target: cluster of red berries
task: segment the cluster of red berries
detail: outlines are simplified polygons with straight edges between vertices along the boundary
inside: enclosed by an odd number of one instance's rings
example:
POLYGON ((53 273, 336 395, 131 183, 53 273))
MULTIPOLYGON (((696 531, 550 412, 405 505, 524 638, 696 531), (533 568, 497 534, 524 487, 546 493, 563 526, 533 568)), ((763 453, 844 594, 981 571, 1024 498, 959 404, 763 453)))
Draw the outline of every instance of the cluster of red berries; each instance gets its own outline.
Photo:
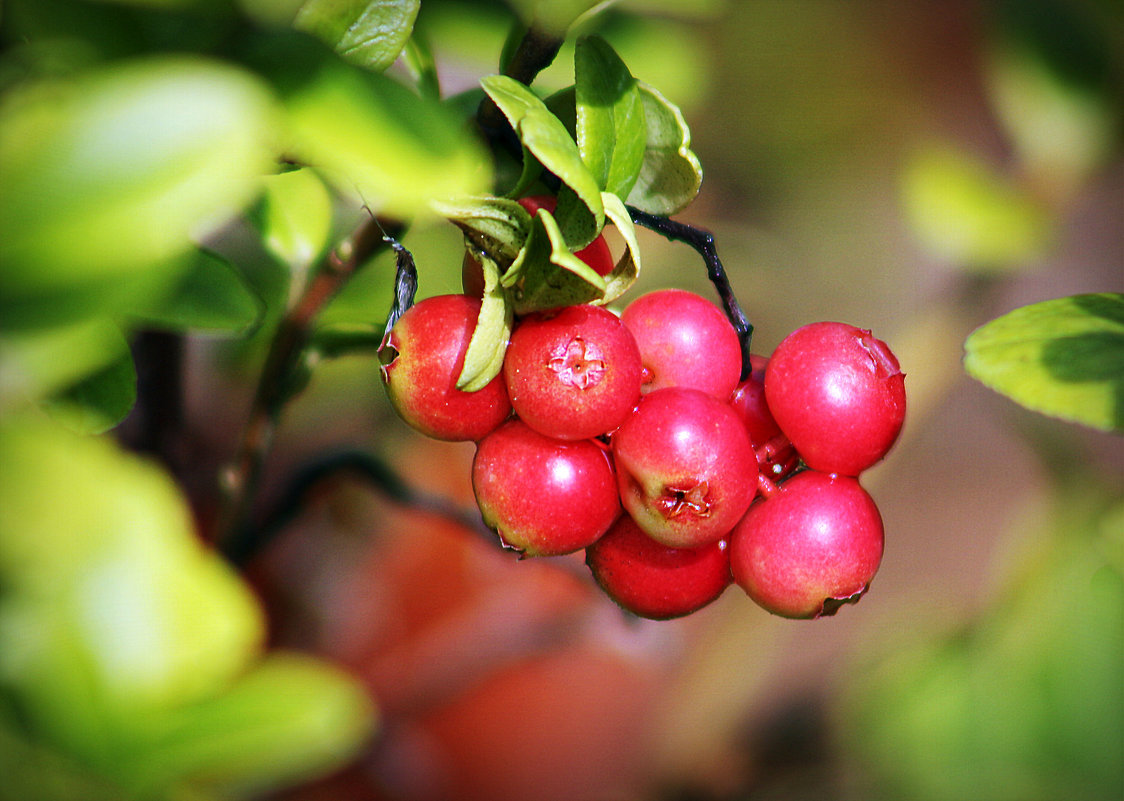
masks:
POLYGON ((523 316, 513 328, 500 374, 478 392, 463 392, 455 386, 481 302, 470 294, 426 298, 404 313, 385 343, 393 357, 382 368, 392 405, 411 426, 432 437, 478 443, 471 476, 479 510, 504 543, 530 557, 581 552, 599 585, 622 607, 645 618, 666 619, 685 615, 712 602, 734 581, 765 610, 788 617, 819 617, 864 593, 882 558, 883 525, 877 508, 856 477, 883 457, 895 440, 904 418, 904 377, 892 352, 867 331, 839 323, 814 323, 790 334, 767 360, 756 356, 751 376, 741 381, 741 348, 736 332, 716 305, 693 293, 670 288, 639 297, 617 315, 599 306, 579 305, 523 316))

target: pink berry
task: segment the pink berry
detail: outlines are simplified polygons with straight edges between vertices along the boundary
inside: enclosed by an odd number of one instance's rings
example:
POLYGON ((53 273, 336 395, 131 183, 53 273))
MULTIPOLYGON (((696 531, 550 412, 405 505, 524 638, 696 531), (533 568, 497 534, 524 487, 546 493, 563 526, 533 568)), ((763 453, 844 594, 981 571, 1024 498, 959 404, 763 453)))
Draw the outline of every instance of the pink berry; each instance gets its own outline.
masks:
POLYGON ((729 405, 699 390, 672 386, 646 394, 612 437, 612 449, 623 506, 650 537, 672 548, 696 548, 723 538, 744 514, 757 491, 758 463, 744 426, 729 405))
POLYGON ((897 360, 886 344, 862 329, 842 323, 822 322, 800 327, 785 338, 771 355, 765 375, 765 393, 768 406, 779 426, 810 468, 825 472, 856 476, 883 458, 898 437, 905 415, 904 376, 897 360))
POLYGON ((481 301, 461 295, 441 295, 422 300, 410 308, 395 324, 384 345, 392 358, 380 368, 391 404, 404 421, 417 430, 431 437, 453 441, 476 441, 495 429, 510 415, 511 407, 502 376, 498 376, 477 392, 464 392, 455 387, 463 366, 465 354, 479 314, 481 301))
POLYGON ((737 333, 719 308, 699 295, 679 289, 665 289, 646 294, 636 299, 624 309, 621 318, 636 339, 645 371, 644 393, 675 385, 697 389, 724 401, 728 399, 740 379, 741 367, 741 348, 737 333))
POLYGON ((527 316, 516 325, 504 361, 504 374, 512 404, 518 416, 532 428, 548 436, 570 440, 586 439, 613 431, 634 407, 640 396, 641 367, 639 353, 633 337, 616 316, 604 308, 588 305, 579 305, 527 316))
POLYGON ((602 538, 586 549, 586 562, 599 586, 622 608, 640 617, 663 620, 684 616, 704 607, 720 596, 731 581, 727 541, 720 540, 696 549, 672 548, 658 543, 645 534, 628 515, 622 515, 602 538))
POLYGON ((621 512, 613 469, 607 451, 598 443, 588 440, 566 442, 547 437, 533 430, 520 420, 512 419, 479 442, 472 469, 472 482, 477 502, 486 524, 496 530, 504 544, 529 556, 550 556, 575 552, 592 544, 606 531, 621 512))
POLYGON ((789 479, 767 497, 756 501, 730 535, 731 568, 735 582, 758 604, 775 615, 793 618, 814 618, 835 613, 841 604, 857 602, 867 589, 880 564, 883 551, 883 525, 877 506, 855 478, 808 470, 789 479))

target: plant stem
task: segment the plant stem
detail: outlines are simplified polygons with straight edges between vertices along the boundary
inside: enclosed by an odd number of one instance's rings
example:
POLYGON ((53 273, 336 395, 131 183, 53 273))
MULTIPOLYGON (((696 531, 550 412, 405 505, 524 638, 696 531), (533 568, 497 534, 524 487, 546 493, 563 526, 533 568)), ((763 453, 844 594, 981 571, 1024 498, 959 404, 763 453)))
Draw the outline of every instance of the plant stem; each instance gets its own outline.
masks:
POLYGON ((717 253, 713 235, 708 231, 666 218, 647 213, 628 205, 628 211, 633 222, 658 233, 670 240, 684 242, 696 250, 706 263, 709 278, 721 298, 726 316, 737 332, 741 346, 742 364, 741 379, 746 380, 752 371, 751 356, 751 340, 753 328, 743 312, 730 284, 727 274, 717 253))
POLYGON ((216 532, 219 544, 226 553, 238 553, 245 547, 243 541, 250 537, 250 517, 266 457, 269 451, 282 409, 296 392, 298 369, 316 317, 353 274, 378 251, 393 241, 385 231, 389 228, 399 233, 401 225, 372 217, 335 251, 331 253, 317 266, 300 296, 281 320, 273 337, 259 378, 237 454, 221 474, 224 502, 216 532))
MULTIPOLYGON (((563 44, 564 38, 546 32, 532 24, 525 32, 511 57, 503 67, 503 74, 529 86, 538 74, 553 62, 563 44)), ((487 138, 503 140, 510 132, 506 118, 490 98, 486 97, 481 102, 476 115, 477 124, 487 138)), ((521 152, 521 145, 516 138, 517 152, 521 152)))

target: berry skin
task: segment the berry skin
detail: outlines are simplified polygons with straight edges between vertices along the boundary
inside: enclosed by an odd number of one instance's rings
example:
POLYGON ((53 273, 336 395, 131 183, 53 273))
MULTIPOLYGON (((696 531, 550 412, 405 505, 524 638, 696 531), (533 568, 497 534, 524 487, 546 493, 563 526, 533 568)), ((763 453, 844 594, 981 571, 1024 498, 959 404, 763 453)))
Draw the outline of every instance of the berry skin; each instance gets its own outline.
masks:
POLYGON ((855 478, 809 470, 793 476, 767 497, 757 501, 730 534, 731 569, 735 582, 758 604, 775 615, 792 618, 814 618, 834 614, 842 604, 857 602, 867 589, 881 562, 884 538, 883 525, 877 506, 855 478))
POLYGON ((671 386, 681 386, 697 389, 725 401, 739 382, 742 362, 740 342, 736 332, 719 308, 699 295, 679 289, 666 289, 648 293, 631 302, 622 312, 621 319, 636 339, 645 371, 644 393, 671 386))
POLYGON ((397 413, 413 428, 433 438, 452 441, 477 441, 500 425, 510 415, 511 407, 503 377, 498 376, 477 392, 464 392, 456 388, 456 381, 463 367, 465 354, 479 314, 480 300, 460 295, 441 295, 422 300, 410 308, 396 323, 383 345, 393 356, 381 369, 388 396, 397 413))
POLYGON ((645 534, 628 515, 621 515, 605 535, 586 549, 586 562, 599 586, 622 608, 638 616, 658 620, 665 620, 685 616, 707 605, 719 597, 731 582, 727 541, 721 540, 696 549, 677 549, 660 544, 645 534))
MULTIPOLYGON (((594 270, 598 275, 607 276, 615 266, 610 248, 604 236, 600 234, 587 246, 573 254, 594 270)), ((483 271, 479 263, 466 253, 462 263, 462 286, 465 294, 474 297, 482 297, 484 289, 483 271)), ((553 214, 557 204, 556 198, 546 195, 519 198, 517 202, 533 217, 540 207, 553 214)))
POLYGON ((585 548, 600 538, 621 512, 612 465, 607 452, 601 445, 591 440, 565 442, 543 436, 516 418, 507 422, 479 442, 472 469, 472 481, 477 503, 487 525, 497 531, 504 545, 520 551, 526 556, 550 556, 571 553, 585 548))
POLYGON ((639 352, 631 334, 615 315, 603 308, 589 305, 579 305, 527 316, 515 327, 504 361, 504 375, 513 407, 520 418, 539 433, 559 439, 576 440, 591 438, 615 430, 634 407, 640 396, 641 368, 639 352))
POLYGON ((756 452, 761 473, 772 481, 776 481, 791 473, 797 465, 798 455, 775 421, 766 402, 764 388, 764 374, 768 359, 755 353, 751 357, 752 373, 738 384, 731 396, 730 403, 745 425, 756 452))
POLYGON ((775 420, 809 467, 824 472, 856 476, 883 458, 897 438, 904 420, 905 408, 904 376, 897 360, 886 344, 862 329, 842 323, 822 322, 800 327, 785 338, 771 355, 765 375, 765 397, 775 420))
POLYGON ((699 390, 672 386, 648 393, 612 436, 612 449, 622 504, 643 531, 659 542, 673 548, 697 548, 724 538, 743 515, 756 493, 758 471, 756 456, 740 419, 729 405, 699 390))

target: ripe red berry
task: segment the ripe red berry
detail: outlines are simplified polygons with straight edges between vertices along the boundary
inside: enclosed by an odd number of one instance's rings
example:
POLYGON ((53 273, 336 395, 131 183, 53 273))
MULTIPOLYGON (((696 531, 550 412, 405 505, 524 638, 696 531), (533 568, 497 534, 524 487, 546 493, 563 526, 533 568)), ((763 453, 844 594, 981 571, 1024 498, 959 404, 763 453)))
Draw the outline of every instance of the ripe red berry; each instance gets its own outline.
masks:
POLYGON ((633 337, 616 316, 602 307, 579 305, 527 316, 515 327, 504 361, 504 374, 512 404, 518 416, 531 427, 548 436, 569 440, 588 439, 614 430, 634 407, 640 396, 641 367, 639 353, 633 337))
POLYGON ((565 442, 547 437, 533 430, 520 420, 512 419, 483 439, 478 445, 472 468, 472 482, 477 502, 486 524, 496 530, 505 545, 523 552, 527 556, 561 555, 581 550, 596 541, 609 527, 621 512, 612 465, 607 452, 601 445, 591 440, 565 442))
POLYGON ((730 405, 699 390, 673 386, 647 394, 612 436, 612 447, 622 504, 646 534, 669 547, 694 549, 723 538, 744 514, 757 491, 758 463, 744 426, 730 405))
POLYGON ((897 360, 886 344, 862 329, 842 323, 822 322, 800 327, 785 338, 771 355, 765 375, 765 393, 768 406, 779 426, 808 465, 819 471, 855 476, 884 457, 899 435, 905 412, 904 376, 897 360))
POLYGON ((477 392, 464 392, 455 387, 463 366, 465 354, 474 329, 481 304, 480 300, 460 295, 442 295, 423 300, 414 305, 397 321, 383 346, 391 359, 380 368, 389 399, 401 418, 415 429, 434 438, 453 441, 476 441, 492 431, 510 415, 511 407, 502 376, 498 376, 477 392))
POLYGON ((641 617, 663 620, 684 616, 704 607, 720 596, 731 581, 727 541, 720 540, 696 549, 672 548, 658 543, 643 532, 628 515, 621 515, 605 535, 586 549, 586 562, 599 586, 622 608, 641 617))
POLYGON ((621 318, 637 341, 645 371, 644 393, 671 386, 680 386, 698 389, 724 401, 728 399, 740 379, 741 367, 741 347, 737 334, 721 310, 700 295, 677 289, 665 289, 646 294, 636 299, 623 310, 621 318))
POLYGON ((730 403, 745 425, 757 455, 760 471, 772 481, 776 481, 791 473, 797 465, 798 456, 794 448, 775 421, 766 402, 764 388, 764 374, 768 359, 755 354, 751 356, 752 373, 738 384, 731 396, 730 403))
POLYGON ((814 618, 835 613, 841 604, 857 602, 867 589, 880 564, 883 551, 883 525, 877 506, 855 478, 808 470, 789 479, 767 497, 757 501, 730 534, 730 556, 733 579, 756 603, 776 615, 793 618, 814 618))

